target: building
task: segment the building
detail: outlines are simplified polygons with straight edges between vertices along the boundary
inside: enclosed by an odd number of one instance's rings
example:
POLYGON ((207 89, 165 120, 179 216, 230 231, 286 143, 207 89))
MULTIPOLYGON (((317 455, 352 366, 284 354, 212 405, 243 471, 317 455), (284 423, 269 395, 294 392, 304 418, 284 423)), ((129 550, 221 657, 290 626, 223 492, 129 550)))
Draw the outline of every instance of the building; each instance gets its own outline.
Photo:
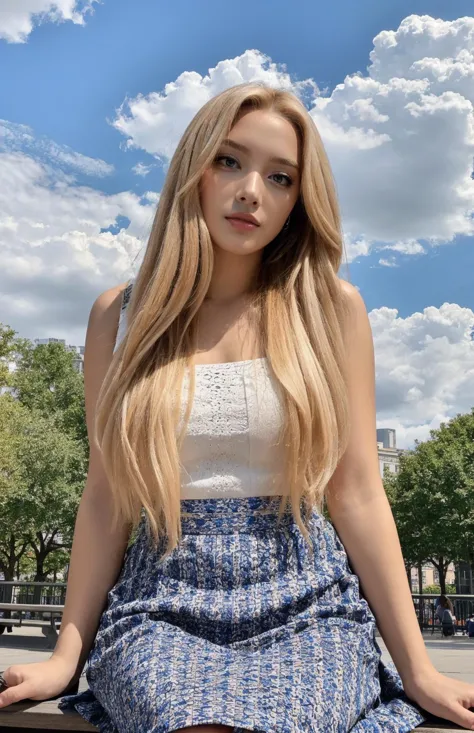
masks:
POLYGON ((456 587, 456 592, 460 594, 473 595, 474 593, 474 569, 466 562, 461 561, 457 564, 455 581, 456 587))
MULTIPOLYGON (((439 585, 439 574, 435 567, 428 563, 422 566, 422 582, 423 588, 433 585, 439 585)), ((457 570, 453 562, 447 568, 445 581, 447 585, 455 585, 456 574, 457 570)), ((416 567, 411 567, 411 584, 412 592, 415 593, 419 592, 418 577, 418 571, 416 567)))
POLYGON ((387 428, 382 428, 376 430, 377 436, 377 446, 378 450, 380 474, 383 478, 385 466, 391 473, 397 473, 399 469, 399 456, 403 453, 403 449, 397 449, 396 444, 396 433, 395 429, 387 428))

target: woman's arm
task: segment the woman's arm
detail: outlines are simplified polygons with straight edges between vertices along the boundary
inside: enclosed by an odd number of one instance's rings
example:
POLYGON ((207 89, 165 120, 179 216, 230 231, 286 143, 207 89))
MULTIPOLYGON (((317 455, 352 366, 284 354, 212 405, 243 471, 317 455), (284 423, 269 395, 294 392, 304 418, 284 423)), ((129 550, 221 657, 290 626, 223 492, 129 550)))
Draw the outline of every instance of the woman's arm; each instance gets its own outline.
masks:
POLYGON ((117 577, 122 563, 129 536, 129 528, 121 527, 114 534, 109 527, 112 511, 111 494, 99 452, 92 439, 96 403, 101 385, 111 360, 116 336, 123 286, 103 292, 96 300, 91 311, 87 330, 84 360, 84 376, 86 413, 90 450, 88 476, 77 514, 71 555, 66 598, 60 633, 52 657, 64 659, 74 672, 73 681, 78 680, 92 645, 109 591, 117 577))
POLYGON ((474 730, 474 714, 468 710, 474 707, 474 685, 439 673, 429 659, 414 609, 396 527, 380 474, 376 441, 374 352, 371 328, 364 302, 355 287, 340 281, 350 305, 348 318, 344 330, 347 353, 350 410, 352 423, 349 444, 331 480, 328 490, 328 508, 334 525, 345 547, 352 566, 360 580, 363 593, 376 618, 379 629, 401 677, 405 691, 409 697, 430 713, 454 722, 470 730, 474 730))
POLYGON ((413 605, 396 527, 380 474, 376 435, 375 374, 373 340, 370 324, 364 302, 358 291, 348 283, 341 281, 341 285, 350 305, 348 318, 344 328, 347 358, 351 423, 351 435, 347 449, 330 481, 327 503, 332 522, 345 547, 352 566, 360 580, 363 592, 376 618, 378 627, 404 684, 409 684, 433 666, 428 656, 413 605))

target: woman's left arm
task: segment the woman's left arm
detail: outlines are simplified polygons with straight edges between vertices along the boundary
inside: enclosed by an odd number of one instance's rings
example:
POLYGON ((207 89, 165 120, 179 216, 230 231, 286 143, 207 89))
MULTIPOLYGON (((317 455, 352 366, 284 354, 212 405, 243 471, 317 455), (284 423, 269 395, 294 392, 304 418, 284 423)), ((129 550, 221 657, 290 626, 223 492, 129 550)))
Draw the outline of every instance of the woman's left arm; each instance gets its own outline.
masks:
POLYGON ((359 578, 363 594, 377 619, 377 625, 400 675, 407 695, 429 712, 452 721, 470 730, 474 730, 474 713, 468 711, 474 705, 474 685, 445 676, 437 672, 429 658, 414 609, 395 522, 384 488, 379 466, 376 435, 375 376, 373 337, 365 304, 357 289, 345 281, 340 282, 349 306, 344 332, 348 370, 349 403, 351 424, 349 443, 328 486, 327 503, 332 522, 347 552, 352 568, 359 578))

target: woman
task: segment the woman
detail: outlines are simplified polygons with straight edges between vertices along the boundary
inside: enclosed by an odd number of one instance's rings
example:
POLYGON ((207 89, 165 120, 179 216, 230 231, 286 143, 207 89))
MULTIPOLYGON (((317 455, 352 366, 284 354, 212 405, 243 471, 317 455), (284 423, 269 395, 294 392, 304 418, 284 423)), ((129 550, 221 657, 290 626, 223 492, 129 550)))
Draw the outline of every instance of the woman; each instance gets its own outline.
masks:
POLYGON ((330 169, 318 132, 304 106, 290 93, 252 84, 230 88, 205 104, 187 128, 171 162, 142 265, 133 282, 101 294, 92 308, 86 340, 85 385, 91 451, 89 475, 77 517, 64 617, 56 649, 47 663, 6 669, 6 704, 26 696, 38 699, 70 691, 87 660, 88 691, 63 697, 59 708, 73 707, 102 731, 136 733, 247 731, 270 733, 409 731, 425 719, 424 709, 469 726, 474 718, 467 708, 474 700, 474 687, 440 675, 429 661, 414 612, 396 531, 379 472, 375 430, 373 346, 367 312, 357 289, 336 277, 343 256, 340 220, 330 169), (375 637, 375 618, 400 674, 383 664, 375 637), (333 524, 323 517, 326 504, 333 524))
POLYGON ((439 598, 439 602, 436 610, 436 614, 442 626, 443 636, 451 636, 455 634, 455 628, 456 620, 454 612, 454 607, 450 599, 446 595, 442 594, 439 598))

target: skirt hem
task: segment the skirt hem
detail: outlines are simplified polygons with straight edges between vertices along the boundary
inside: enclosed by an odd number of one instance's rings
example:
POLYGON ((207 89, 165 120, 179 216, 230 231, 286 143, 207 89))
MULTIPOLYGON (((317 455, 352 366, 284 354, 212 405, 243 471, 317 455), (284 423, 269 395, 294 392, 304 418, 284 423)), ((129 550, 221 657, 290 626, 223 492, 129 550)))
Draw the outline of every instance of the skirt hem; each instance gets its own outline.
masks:
MULTIPOLYGON (((235 715, 228 715, 222 710, 207 711, 197 710, 190 713, 180 707, 171 706, 163 715, 167 722, 153 724, 144 731, 141 727, 141 733, 173 733, 187 727, 206 725, 227 725, 232 733, 296 733, 300 733, 304 730, 313 731, 312 723, 308 720, 308 728, 302 727, 303 723, 299 719, 292 728, 284 724, 280 727, 274 721, 266 719, 253 720, 235 715)), ((355 722, 350 729, 354 733, 410 733, 429 718, 417 706, 406 711, 396 710, 392 707, 396 700, 391 700, 372 709, 364 716, 355 722)), ((120 733, 120 729, 115 724, 94 694, 90 689, 76 695, 68 696, 61 700, 60 709, 74 709, 88 722, 96 726, 101 733, 120 733)), ((333 733, 339 729, 335 720, 335 728, 325 728, 325 733, 333 733)), ((408 700, 403 701, 399 699, 397 704, 404 703, 411 706, 408 700)))

